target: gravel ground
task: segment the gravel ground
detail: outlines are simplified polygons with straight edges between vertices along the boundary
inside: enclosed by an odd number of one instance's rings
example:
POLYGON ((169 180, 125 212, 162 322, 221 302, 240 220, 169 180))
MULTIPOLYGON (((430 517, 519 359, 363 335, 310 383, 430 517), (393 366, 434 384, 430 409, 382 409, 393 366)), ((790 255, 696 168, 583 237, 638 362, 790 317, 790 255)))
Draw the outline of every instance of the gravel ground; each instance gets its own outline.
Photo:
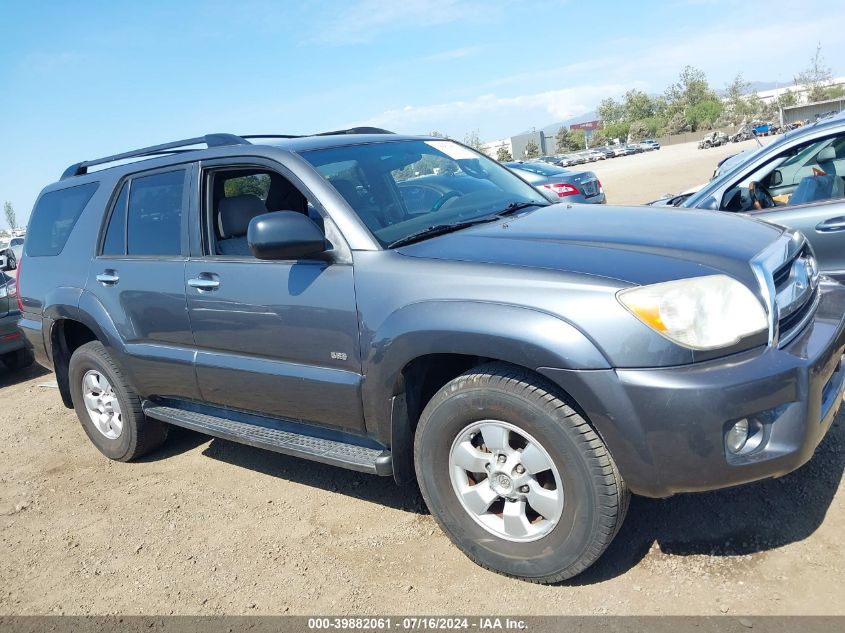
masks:
MULTIPOLYGON (((119 464, 102 457, 89 443, 73 412, 63 408, 50 372, 36 367, 13 374, 0 368, 0 392, 7 420, 0 427, 0 614, 404 614, 845 614, 842 598, 845 495, 842 480, 845 458, 842 414, 808 466, 786 477, 725 491, 655 500, 634 498, 625 525, 605 555, 584 575, 557 587, 536 586, 480 570, 452 546, 427 513, 415 488, 395 486, 392 481, 298 460, 176 429, 164 449, 135 464, 119 464)), ((678 145, 649 154, 623 158, 594 166, 614 202, 636 202, 705 181, 717 159, 737 146, 707 151, 678 145), (652 176, 671 169, 684 176, 651 182, 652 176)))
MULTIPOLYGON (((590 169, 598 175, 604 187, 608 204, 645 204, 667 193, 676 194, 705 183, 709 180, 717 164, 721 159, 747 149, 757 148, 756 141, 750 140, 736 144, 730 144, 704 150, 697 149, 696 142, 666 146, 659 150, 581 165, 574 169, 590 169)), ((763 137, 761 141, 767 144, 773 137, 763 137)))

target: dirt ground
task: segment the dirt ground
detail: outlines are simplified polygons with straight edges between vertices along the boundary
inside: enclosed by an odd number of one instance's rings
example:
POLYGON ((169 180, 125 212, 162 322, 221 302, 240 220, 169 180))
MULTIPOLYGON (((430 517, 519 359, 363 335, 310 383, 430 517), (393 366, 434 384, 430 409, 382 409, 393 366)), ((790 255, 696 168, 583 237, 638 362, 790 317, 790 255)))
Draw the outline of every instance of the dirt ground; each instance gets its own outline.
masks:
MULTIPOLYGON (((175 429, 164 449, 135 464, 114 463, 101 456, 88 441, 73 412, 63 408, 51 374, 36 366, 15 374, 0 368, 0 394, 6 418, 0 426, 0 614, 703 614, 845 614, 841 588, 845 577, 845 487, 841 479, 845 462, 845 418, 841 414, 811 463, 790 476, 721 492, 679 496, 665 500, 634 498, 625 525, 605 555, 584 575, 559 586, 538 586, 483 571, 463 556, 439 530, 413 487, 399 488, 389 479, 357 474, 175 429)), ((594 165, 613 202, 637 202, 704 182, 720 157, 737 149, 736 145, 707 151, 682 146, 594 165)))
MULTIPOLYGON (((594 171, 601 181, 609 204, 645 204, 667 193, 676 194, 705 183, 709 180, 717 164, 721 159, 744 150, 758 147, 756 141, 750 140, 738 144, 730 143, 723 146, 702 150, 698 150, 695 143, 687 143, 663 147, 659 150, 581 165, 574 169, 588 169, 594 171)), ((767 143, 772 139, 765 137, 760 142, 767 143)))

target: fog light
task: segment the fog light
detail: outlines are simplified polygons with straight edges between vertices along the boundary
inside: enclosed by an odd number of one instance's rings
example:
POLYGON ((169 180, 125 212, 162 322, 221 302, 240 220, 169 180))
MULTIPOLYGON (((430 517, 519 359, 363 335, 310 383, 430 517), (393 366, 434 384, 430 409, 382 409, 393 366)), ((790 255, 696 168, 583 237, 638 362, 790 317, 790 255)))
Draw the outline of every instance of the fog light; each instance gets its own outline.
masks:
POLYGON ((740 452, 745 446, 749 436, 749 424, 747 419, 743 418, 735 423, 728 432, 725 439, 726 446, 729 452, 736 454, 740 452))

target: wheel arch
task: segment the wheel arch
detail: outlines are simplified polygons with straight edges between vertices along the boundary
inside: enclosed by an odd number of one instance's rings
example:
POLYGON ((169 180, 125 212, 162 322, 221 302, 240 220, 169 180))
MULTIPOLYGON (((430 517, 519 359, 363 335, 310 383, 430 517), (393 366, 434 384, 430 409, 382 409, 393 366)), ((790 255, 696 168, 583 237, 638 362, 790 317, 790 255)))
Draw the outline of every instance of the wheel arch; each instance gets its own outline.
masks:
POLYGON ((381 441, 390 444, 394 462, 394 476, 401 484, 413 477, 413 434, 419 415, 431 396, 446 383, 470 368, 493 361, 503 362, 536 375, 540 381, 549 381, 537 369, 550 366, 571 369, 600 369, 609 367, 606 359, 595 344, 573 325, 553 315, 522 307, 495 303, 440 301, 414 304, 394 313, 374 334, 366 360, 367 369, 362 389, 368 430, 381 441))
POLYGON ((90 293, 78 292, 73 295, 78 298, 78 304, 52 300, 44 310, 43 317, 49 325, 49 335, 45 337, 49 345, 48 353, 53 365, 59 389, 64 405, 69 408, 73 408, 70 392, 68 370, 71 356, 76 349, 87 342, 98 340, 105 346, 119 352, 124 350, 116 327, 102 305, 90 293))

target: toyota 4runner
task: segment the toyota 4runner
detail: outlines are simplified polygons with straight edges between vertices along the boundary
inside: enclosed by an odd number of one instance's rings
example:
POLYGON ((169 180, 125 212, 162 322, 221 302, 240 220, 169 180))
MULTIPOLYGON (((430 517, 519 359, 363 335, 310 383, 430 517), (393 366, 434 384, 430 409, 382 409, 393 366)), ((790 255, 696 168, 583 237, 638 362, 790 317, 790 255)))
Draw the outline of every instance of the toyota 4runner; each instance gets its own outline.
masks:
POLYGON ((819 274, 812 250, 801 234, 756 220, 697 210, 555 204, 508 169, 457 142, 361 128, 300 137, 214 134, 74 164, 38 197, 29 226, 19 280, 23 329, 41 364, 54 368, 64 405, 74 408, 91 442, 110 459, 129 461, 161 445, 171 424, 237 442, 418 485, 433 516, 456 545, 481 566, 535 582, 555 582, 579 574, 598 558, 621 527, 631 493, 654 497, 720 488, 786 474, 807 462, 830 426, 842 400, 845 288, 819 274))

